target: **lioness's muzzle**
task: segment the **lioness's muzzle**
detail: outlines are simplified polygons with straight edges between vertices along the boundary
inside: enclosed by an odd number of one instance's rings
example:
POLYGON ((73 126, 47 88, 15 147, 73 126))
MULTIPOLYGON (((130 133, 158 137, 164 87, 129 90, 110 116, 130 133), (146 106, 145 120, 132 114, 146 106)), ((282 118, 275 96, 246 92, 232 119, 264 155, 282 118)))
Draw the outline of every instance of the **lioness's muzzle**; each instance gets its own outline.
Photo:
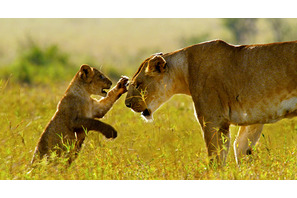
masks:
POLYGON ((150 110, 149 109, 145 109, 142 113, 143 116, 150 116, 151 114, 150 110))

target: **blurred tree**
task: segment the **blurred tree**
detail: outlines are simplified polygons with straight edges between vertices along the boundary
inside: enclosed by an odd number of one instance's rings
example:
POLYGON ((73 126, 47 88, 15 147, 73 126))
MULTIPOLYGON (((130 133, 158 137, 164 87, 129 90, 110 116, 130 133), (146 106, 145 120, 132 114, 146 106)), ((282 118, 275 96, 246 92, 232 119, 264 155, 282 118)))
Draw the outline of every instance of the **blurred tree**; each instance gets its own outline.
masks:
POLYGON ((288 24, 286 20, 287 19, 279 18, 276 18, 272 19, 267 19, 271 26, 274 36, 274 40, 275 42, 279 42, 287 40, 290 40, 290 34, 292 31, 291 27, 288 24))
POLYGON ((225 18, 227 19, 223 19, 223 25, 228 28, 231 32, 234 39, 234 42, 237 44, 246 44, 250 42, 251 42, 253 35, 254 37, 257 32, 257 28, 256 25, 257 19, 255 18, 225 18))

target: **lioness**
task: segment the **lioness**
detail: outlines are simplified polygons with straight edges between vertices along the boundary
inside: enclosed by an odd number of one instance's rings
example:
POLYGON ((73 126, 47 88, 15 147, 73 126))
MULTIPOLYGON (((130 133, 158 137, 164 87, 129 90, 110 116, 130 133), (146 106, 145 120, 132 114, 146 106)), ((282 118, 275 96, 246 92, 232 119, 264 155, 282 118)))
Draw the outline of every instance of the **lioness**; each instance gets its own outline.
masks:
MULTIPOLYGON (((63 97, 59 103, 56 112, 42 134, 36 147, 31 163, 33 164, 38 155, 40 159, 45 155, 49 155, 51 151, 56 151, 60 155, 62 150, 72 148, 76 156, 77 155, 86 136, 86 130, 92 130, 100 132, 107 138, 117 138, 117 132, 113 127, 94 118, 102 118, 107 113, 118 98, 127 91, 126 85, 128 81, 127 77, 122 77, 118 82, 116 86, 107 93, 105 90, 111 88, 112 82, 107 77, 95 68, 83 64, 80 69, 70 83, 63 97), (100 95, 104 97, 99 100, 91 98, 91 95, 100 95)), ((73 156, 70 156, 69 163, 74 159, 73 156)))
POLYGON ((297 41, 256 45, 246 45, 234 46, 220 40, 215 40, 187 47, 170 53, 153 55, 145 60, 132 78, 125 101, 126 106, 137 112, 142 112, 143 116, 149 119, 160 106, 174 94, 186 94, 191 96, 193 100, 197 117, 203 132, 204 138, 211 161, 218 161, 222 166, 225 162, 230 144, 230 135, 229 128, 230 124, 241 125, 234 145, 236 159, 238 163, 243 155, 251 154, 251 149, 258 141, 264 124, 275 122, 283 118, 289 118, 297 115, 297 41))

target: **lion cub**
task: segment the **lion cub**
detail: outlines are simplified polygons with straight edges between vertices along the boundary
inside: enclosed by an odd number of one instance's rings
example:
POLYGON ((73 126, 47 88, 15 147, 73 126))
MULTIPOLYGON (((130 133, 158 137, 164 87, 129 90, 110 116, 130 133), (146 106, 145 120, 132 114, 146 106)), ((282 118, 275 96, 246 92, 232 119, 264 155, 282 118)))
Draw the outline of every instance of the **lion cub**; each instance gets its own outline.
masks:
MULTIPOLYGON (((40 159, 45 155, 49 155, 54 150, 59 156, 63 150, 69 150, 69 146, 75 155, 75 157, 78 153, 86 136, 86 131, 92 130, 100 132, 107 138, 117 138, 117 132, 113 127, 94 118, 102 118, 110 109, 115 102, 123 93, 127 92, 127 87, 128 77, 122 77, 118 82, 116 86, 107 93, 106 93, 105 89, 109 89, 111 87, 112 83, 106 76, 96 69, 87 65, 82 65, 80 69, 70 83, 62 99, 58 104, 56 112, 42 134, 37 145, 31 162, 33 164, 37 157, 40 159), (100 95, 105 97, 99 100, 91 98, 91 95, 100 95)), ((69 164, 73 159, 69 157, 69 164)))

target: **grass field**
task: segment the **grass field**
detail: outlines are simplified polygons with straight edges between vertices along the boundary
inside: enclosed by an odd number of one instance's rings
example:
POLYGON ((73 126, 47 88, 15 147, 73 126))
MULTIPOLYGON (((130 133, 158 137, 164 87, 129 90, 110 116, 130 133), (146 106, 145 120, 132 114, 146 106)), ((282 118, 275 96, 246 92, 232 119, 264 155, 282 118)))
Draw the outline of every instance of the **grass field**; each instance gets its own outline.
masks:
MULTIPOLYGON (((139 114, 134 113, 124 106, 124 97, 115 104, 113 109, 102 120, 114 126, 119 131, 119 136, 114 140, 107 140, 102 135, 95 132, 90 132, 79 155, 79 156, 69 168, 65 168, 62 162, 58 165, 41 164, 38 168, 31 170, 29 163, 38 139, 45 126, 55 111, 57 103, 67 85, 34 87, 22 87, 1 82, 1 97, 2 111, 0 115, 0 123, 2 127, 0 139, 2 144, 0 152, 1 179, 139 179, 260 179, 296 179, 296 147, 297 135, 296 120, 284 120, 275 124, 266 126, 259 143, 250 159, 245 159, 239 169, 235 162, 232 148, 228 158, 226 167, 222 169, 210 168, 208 166, 206 151, 199 126, 195 119, 191 99, 185 96, 176 96, 155 113, 154 123, 147 123, 141 119, 139 114)), ((232 141, 234 138, 238 127, 233 126, 232 141)))
MULTIPOLYGON (((84 19, 0 19, 2 33, 0 51, 1 64, 0 68, 10 67, 18 59, 22 45, 28 36, 34 39, 41 48, 54 44, 58 46, 60 50, 67 53, 69 57, 68 64, 73 66, 62 80, 57 81, 52 78, 45 82, 26 84, 21 83, 15 80, 14 71, 9 79, 1 78, 0 83, 0 130, 0 179, 18 179, 43 180, 48 179, 133 180, 193 180, 208 179, 213 180, 224 179, 284 179, 288 180, 297 178, 297 125, 296 119, 284 120, 274 124, 266 125, 259 143, 256 147, 253 155, 243 160, 241 167, 236 166, 232 147, 230 151, 226 166, 221 169, 208 167, 206 148, 201 134, 200 127, 195 119, 192 101, 190 97, 182 95, 175 96, 154 114, 154 122, 145 122, 139 115, 129 110, 124 104, 124 95, 105 116, 102 121, 110 124, 118 130, 118 137, 114 140, 107 140, 102 135, 95 132, 90 132, 78 157, 69 168, 65 168, 62 159, 56 159, 61 162, 57 165, 42 163, 35 169, 31 169, 30 164, 34 149, 41 133, 56 110, 57 104, 79 66, 84 63, 91 63, 98 67, 103 66, 103 71, 113 68, 121 75, 132 76, 143 59, 155 52, 161 51, 165 52, 174 50, 184 46, 185 42, 197 35, 207 39, 220 38, 227 40, 231 38, 227 30, 222 27, 219 19, 84 19)), ((232 126, 232 143, 235 138, 239 126, 232 126)), ((270 38, 258 36, 256 40, 266 41, 270 38)))

